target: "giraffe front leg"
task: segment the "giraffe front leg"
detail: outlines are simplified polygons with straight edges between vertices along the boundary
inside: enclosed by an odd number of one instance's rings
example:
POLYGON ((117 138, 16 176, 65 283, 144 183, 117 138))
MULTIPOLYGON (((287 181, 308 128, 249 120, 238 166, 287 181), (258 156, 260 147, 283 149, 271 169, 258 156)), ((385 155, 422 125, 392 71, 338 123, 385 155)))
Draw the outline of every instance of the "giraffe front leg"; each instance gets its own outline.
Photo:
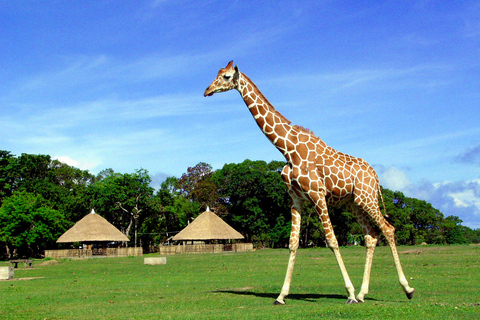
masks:
POLYGON ((354 304, 359 303, 355 297, 355 290, 353 285, 350 279, 342 258, 340 252, 339 248, 338 243, 332 231, 333 238, 327 238, 327 242, 329 247, 335 255, 337 262, 342 274, 344 281, 348 297, 346 303, 349 304, 354 304))
POLYGON ((377 243, 377 238, 368 234, 365 236, 366 254, 366 258, 363 281, 360 292, 357 296, 357 301, 363 303, 365 295, 368 294, 369 288, 370 277, 372 262, 376 245, 377 243))
POLYGON ((370 277, 372 264, 375 248, 378 241, 378 235, 372 222, 368 216, 368 212, 364 209, 354 204, 349 205, 351 211, 354 215, 358 223, 361 225, 363 234, 365 235, 366 257, 363 280, 362 285, 360 291, 357 296, 357 302, 364 302, 365 295, 368 294, 369 288, 370 277))
POLYGON ((290 251, 290 256, 287 269, 286 275, 282 289, 280 294, 277 298, 274 303, 276 305, 284 305, 285 303, 284 298, 289 294, 290 288, 293 272, 297 251, 299 246, 300 230, 301 217, 299 211, 292 207, 292 225, 290 239, 289 247, 290 251))

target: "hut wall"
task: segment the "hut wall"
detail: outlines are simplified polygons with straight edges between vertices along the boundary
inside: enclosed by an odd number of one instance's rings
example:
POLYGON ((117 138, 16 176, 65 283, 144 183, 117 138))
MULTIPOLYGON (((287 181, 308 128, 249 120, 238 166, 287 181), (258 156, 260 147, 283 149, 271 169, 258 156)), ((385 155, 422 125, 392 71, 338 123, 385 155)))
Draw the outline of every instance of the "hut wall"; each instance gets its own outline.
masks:
POLYGON ((97 256, 117 257, 136 256, 143 256, 143 251, 142 247, 124 247, 120 248, 110 248, 102 249, 105 251, 101 252, 96 251, 97 249, 92 250, 90 249, 72 249, 50 250, 45 250, 45 257, 56 259, 63 258, 89 258, 97 256))
POLYGON ((92 250, 86 249, 62 249, 58 250, 45 250, 45 258, 51 258, 55 259, 62 258, 85 258, 92 257, 92 250))
POLYGON ((159 251, 160 255, 178 254, 193 253, 216 253, 228 251, 238 252, 253 251, 253 243, 235 243, 233 244, 190 244, 186 245, 164 246, 160 246, 159 251))
POLYGON ((112 257, 116 256, 116 257, 137 256, 142 256, 143 254, 143 248, 141 247, 124 247, 120 248, 107 248, 107 255, 108 257, 112 257))
POLYGON ((239 252, 252 251, 253 251, 253 244, 251 243, 235 243, 234 245, 233 243, 234 249, 233 251, 239 252))

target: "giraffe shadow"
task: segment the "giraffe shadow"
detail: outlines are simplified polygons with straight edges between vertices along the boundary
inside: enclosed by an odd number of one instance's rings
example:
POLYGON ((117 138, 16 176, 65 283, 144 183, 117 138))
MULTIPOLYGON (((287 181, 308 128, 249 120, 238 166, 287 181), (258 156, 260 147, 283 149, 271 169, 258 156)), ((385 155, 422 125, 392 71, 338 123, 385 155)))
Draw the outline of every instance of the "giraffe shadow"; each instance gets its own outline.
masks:
MULTIPOLYGON (((310 302, 317 302, 322 299, 336 299, 346 301, 347 297, 346 295, 332 294, 289 294, 286 300, 298 300, 310 302)), ((273 301, 278 297, 279 292, 273 293, 264 293, 248 291, 238 290, 217 290, 211 292, 218 293, 222 293, 239 295, 248 296, 253 296, 261 298, 270 299, 273 301)), ((375 299, 367 298, 364 300, 369 300, 376 301, 375 299)))

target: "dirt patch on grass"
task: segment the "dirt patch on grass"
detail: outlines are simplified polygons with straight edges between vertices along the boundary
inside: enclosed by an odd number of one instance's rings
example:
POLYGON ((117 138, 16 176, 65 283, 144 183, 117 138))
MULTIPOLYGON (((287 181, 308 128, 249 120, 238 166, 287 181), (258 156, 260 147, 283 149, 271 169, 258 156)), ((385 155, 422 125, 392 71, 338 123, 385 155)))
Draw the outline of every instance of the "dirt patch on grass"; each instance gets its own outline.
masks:
POLYGON ((408 250, 400 251, 397 253, 402 254, 418 254, 416 255, 423 253, 439 251, 444 251, 445 249, 445 247, 438 247, 434 246, 436 247, 426 247, 416 248, 408 250))
POLYGON ((230 290, 234 291, 238 291, 240 292, 244 291, 248 291, 254 289, 254 287, 246 286, 248 287, 234 288, 230 290))
POLYGON ((422 253, 426 251, 423 250, 413 249, 412 250, 408 250, 397 252, 400 254, 417 254, 417 255, 422 253))
POLYGON ((59 262, 56 260, 47 260, 49 261, 45 261, 39 264, 39 266, 43 266, 56 265, 60 263, 61 262, 59 262))
POLYGON ((45 278, 43 277, 24 277, 20 278, 8 279, 2 280, 4 279, 0 280, 1 281, 16 281, 31 280, 45 278))

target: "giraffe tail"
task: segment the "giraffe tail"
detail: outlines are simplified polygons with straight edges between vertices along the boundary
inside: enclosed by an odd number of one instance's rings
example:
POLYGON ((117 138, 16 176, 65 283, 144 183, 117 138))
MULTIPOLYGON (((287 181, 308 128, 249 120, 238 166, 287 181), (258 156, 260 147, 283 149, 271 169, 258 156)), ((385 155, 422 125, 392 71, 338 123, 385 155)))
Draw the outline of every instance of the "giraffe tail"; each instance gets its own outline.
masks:
POLYGON ((385 205, 383 195, 382 193, 380 184, 378 182, 377 186, 378 184, 378 193, 380 197, 381 201, 383 207, 384 215, 385 218, 389 218, 388 214, 387 214, 385 205))

